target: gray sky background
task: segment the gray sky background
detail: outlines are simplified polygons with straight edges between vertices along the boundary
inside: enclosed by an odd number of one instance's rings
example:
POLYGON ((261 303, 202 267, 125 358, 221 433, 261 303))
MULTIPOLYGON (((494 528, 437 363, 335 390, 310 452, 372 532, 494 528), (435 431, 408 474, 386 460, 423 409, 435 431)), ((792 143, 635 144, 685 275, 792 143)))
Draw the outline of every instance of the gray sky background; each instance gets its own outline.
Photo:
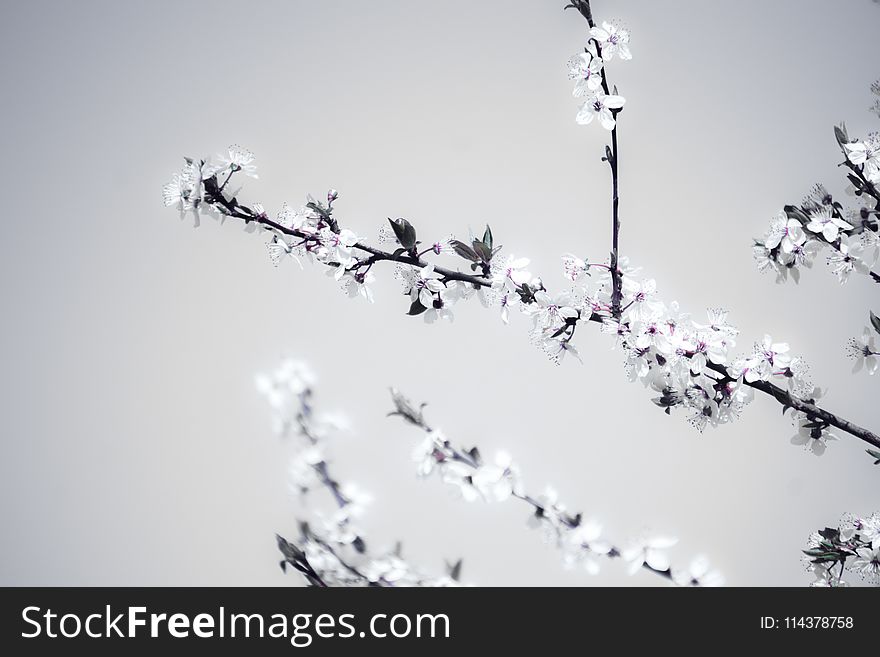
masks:
MULTIPOLYGON (((571 251, 601 260, 609 248, 609 180, 600 156, 606 133, 577 125, 564 62, 585 44, 586 24, 557 1, 411 2, 4 2, 0 11, 0 82, 4 91, 0 167, 5 215, 0 257, 2 388, 0 396, 0 516, 3 532, 0 584, 81 585, 292 585, 297 579, 280 573, 273 532, 293 533, 296 504, 286 489, 288 447, 272 436, 268 409, 253 388, 253 376, 288 354, 306 359, 320 375, 319 404, 345 412, 357 430, 336 443, 337 469, 376 496, 365 524, 375 545, 403 540, 407 556, 429 570, 462 555, 465 579, 477 584, 656 584, 647 574, 629 578, 613 563, 597 578, 563 569, 515 504, 466 506, 436 481, 417 481, 409 458, 416 434, 385 415, 389 384, 430 403, 429 419, 459 442, 512 451, 534 491, 552 482, 570 506, 602 520, 610 537, 628 537, 646 527, 677 535, 676 562, 705 552, 732 584, 799 585, 809 582, 798 559, 808 534, 850 512, 878 510, 877 472, 856 440, 844 438, 819 459, 789 444, 793 430, 774 401, 757 398, 737 424, 701 435, 651 405, 649 392, 626 381, 618 354, 598 332, 578 334, 585 363, 554 367, 528 345, 524 320, 507 327, 476 303, 458 308, 455 324, 429 326, 410 318, 387 269, 374 306, 345 299, 318 268, 270 267, 261 241, 233 223, 192 226, 161 205, 161 186, 186 155, 212 154, 237 141, 257 153, 261 180, 248 183, 243 196, 271 208, 337 187, 339 219, 360 234, 373 237, 386 216, 406 216, 426 238, 492 225, 498 243, 532 259, 532 270, 560 286, 559 255, 571 251)), ((632 32, 633 61, 608 65, 627 102, 621 125, 622 250, 657 281, 663 296, 696 313, 719 304, 730 309, 744 351, 767 331, 810 359, 829 408, 863 425, 880 428, 875 379, 851 374, 844 341, 861 331, 877 292, 866 279, 841 287, 821 262, 796 285, 778 286, 753 270, 749 245, 775 212, 821 179, 840 190, 832 125, 845 119, 854 135, 877 128, 869 111, 880 9, 870 1, 672 2, 595 0, 597 18, 619 17, 632 32)))

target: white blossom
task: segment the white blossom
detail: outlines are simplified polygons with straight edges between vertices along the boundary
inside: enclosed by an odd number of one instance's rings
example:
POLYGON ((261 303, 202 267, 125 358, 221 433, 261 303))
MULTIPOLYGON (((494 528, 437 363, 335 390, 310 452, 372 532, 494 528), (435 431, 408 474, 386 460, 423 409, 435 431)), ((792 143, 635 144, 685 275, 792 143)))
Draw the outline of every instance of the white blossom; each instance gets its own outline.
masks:
POLYGON ((573 56, 568 62, 569 72, 569 78, 575 81, 573 96, 579 98, 585 94, 595 92, 600 88, 602 80, 602 70, 603 64, 602 59, 596 56, 594 47, 590 43, 590 48, 586 51, 573 56))
POLYGON ((870 376, 877 372, 878 364, 877 356, 880 354, 876 349, 874 334, 869 328, 865 328, 860 337, 850 339, 847 346, 847 355, 854 360, 853 372, 858 372, 864 367, 870 376))
POLYGON ((593 119, 598 117, 599 123, 607 130, 613 130, 617 124, 612 110, 617 110, 622 108, 626 102, 624 97, 618 95, 606 94, 604 92, 598 91, 589 96, 586 101, 582 104, 576 116, 576 122, 582 125, 586 125, 592 123, 593 119))
POLYGON ((691 587, 714 587, 723 586, 724 579, 720 572, 711 569, 711 565, 707 557, 701 555, 693 559, 687 569, 682 569, 673 567, 671 571, 673 582, 680 586, 691 587))
POLYGON ((629 47, 629 32, 613 24, 603 21, 601 27, 594 27, 590 29, 590 34, 599 44, 601 51, 602 58, 607 61, 612 59, 616 53, 622 60, 630 60, 632 57, 629 47))
POLYGON ((820 234, 829 242, 835 242, 841 230, 850 230, 854 227, 842 219, 834 215, 833 209, 829 206, 823 206, 818 209, 810 213, 810 222, 806 225, 806 229, 814 233, 820 234))
POLYGON ((677 544, 677 539, 672 537, 658 536, 648 536, 634 541, 624 549, 621 556, 628 564, 628 571, 630 575, 634 574, 645 565, 655 570, 666 571, 671 566, 665 550, 677 544))
POLYGON ((238 145, 232 145, 227 150, 226 154, 219 156, 219 160, 222 166, 221 170, 228 170, 234 172, 240 171, 246 175, 253 178, 258 178, 256 171, 256 166, 254 163, 255 157, 252 152, 238 145))

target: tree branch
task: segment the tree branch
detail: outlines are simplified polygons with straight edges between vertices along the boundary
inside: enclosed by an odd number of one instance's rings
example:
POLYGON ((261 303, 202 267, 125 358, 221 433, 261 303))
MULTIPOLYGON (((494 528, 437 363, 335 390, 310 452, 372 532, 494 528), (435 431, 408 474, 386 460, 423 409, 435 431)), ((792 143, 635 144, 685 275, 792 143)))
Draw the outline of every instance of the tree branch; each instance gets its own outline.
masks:
MULTIPOLYGON (((611 559, 622 558, 627 561, 641 562, 638 567, 677 583, 683 583, 681 577, 674 576, 671 567, 657 567, 644 558, 648 543, 638 544, 634 550, 628 550, 600 540, 598 530, 594 536, 585 540, 568 532, 574 532, 583 526, 583 514, 566 512, 562 506, 552 501, 545 502, 521 489, 518 470, 512 463, 503 468, 488 465, 497 481, 491 480, 485 487, 493 491, 496 486, 506 486, 505 491, 509 491, 509 496, 531 506, 533 517, 556 533, 557 545, 564 550, 574 550, 581 558, 606 556, 611 559)), ((431 450, 427 457, 436 467, 443 468, 448 461, 463 464, 471 473, 460 481, 463 487, 476 487, 475 483, 485 471, 478 447, 467 449, 456 447, 431 427, 424 418, 423 403, 418 409, 396 389, 391 390, 395 410, 388 415, 396 415, 425 432, 431 444, 431 450)), ((444 473, 443 480, 455 483, 455 478, 444 473)), ((694 585, 702 585, 700 581, 691 580, 684 582, 694 585)))

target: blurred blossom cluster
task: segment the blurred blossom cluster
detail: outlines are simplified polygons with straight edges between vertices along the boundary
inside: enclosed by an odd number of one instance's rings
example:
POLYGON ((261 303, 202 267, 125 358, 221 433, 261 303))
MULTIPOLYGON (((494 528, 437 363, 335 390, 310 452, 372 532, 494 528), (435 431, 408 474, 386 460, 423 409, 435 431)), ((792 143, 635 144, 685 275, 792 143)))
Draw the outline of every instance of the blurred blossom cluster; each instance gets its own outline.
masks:
POLYGON ((851 514, 844 515, 836 528, 827 528, 813 533, 809 538, 803 559, 809 571, 814 575, 815 579, 811 586, 818 587, 840 587, 850 586, 846 576, 855 576, 867 584, 880 585, 880 513, 876 512, 868 517, 861 517, 851 514))
POLYGON ((460 563, 447 567, 445 574, 434 576, 425 574, 404 559, 399 543, 394 549, 376 552, 370 550, 359 522, 373 498, 351 482, 340 482, 332 476, 329 448, 334 436, 347 428, 347 422, 340 416, 315 413, 312 404, 314 376, 305 363, 287 358, 272 372, 257 377, 256 385, 271 407, 275 431, 280 437, 298 441, 290 468, 290 484, 309 513, 299 524, 299 537, 291 542, 278 535, 278 545, 284 558, 280 565, 295 568, 312 586, 456 586, 461 567, 460 563), (330 501, 329 507, 313 497, 323 490, 330 501))
POLYGON ((602 525, 598 521, 568 510, 553 487, 547 485, 540 496, 532 496, 526 491, 520 467, 507 452, 499 451, 491 461, 485 461, 478 447, 465 448, 456 446, 439 431, 428 426, 422 411, 424 405, 418 408, 397 390, 391 390, 395 409, 392 414, 399 416, 422 431, 423 436, 414 449, 413 456, 417 472, 422 478, 434 475, 457 492, 459 497, 467 502, 481 501, 495 503, 517 500, 531 507, 527 525, 540 531, 545 542, 560 550, 565 567, 581 567, 591 574, 599 573, 601 558, 622 559, 631 575, 645 569, 666 578, 674 584, 685 586, 718 586, 723 584, 723 576, 710 568, 707 558, 699 555, 687 568, 671 567, 666 550, 678 543, 675 538, 650 534, 645 534, 619 548, 604 537, 602 525))
POLYGON ((822 184, 815 185, 801 203, 787 205, 773 218, 766 234, 754 242, 753 253, 758 270, 775 272, 777 282, 783 282, 790 278, 798 283, 802 268, 810 268, 819 253, 824 252, 828 266, 841 284, 845 284, 853 274, 869 276, 876 282, 880 282, 880 276, 873 271, 880 252, 880 237, 878 233, 878 208, 880 200, 880 133, 872 133, 863 139, 850 138, 845 125, 835 127, 835 135, 847 173, 846 200, 844 204, 822 184))

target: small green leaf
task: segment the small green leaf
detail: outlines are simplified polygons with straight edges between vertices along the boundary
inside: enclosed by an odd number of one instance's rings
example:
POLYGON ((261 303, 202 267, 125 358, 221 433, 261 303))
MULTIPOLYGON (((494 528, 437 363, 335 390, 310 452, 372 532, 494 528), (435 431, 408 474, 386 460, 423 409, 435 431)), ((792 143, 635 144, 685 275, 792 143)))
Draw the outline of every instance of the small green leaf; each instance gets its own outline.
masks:
POLYGON ((482 241, 491 252, 493 245, 493 237, 491 229, 487 223, 484 233, 482 241))

